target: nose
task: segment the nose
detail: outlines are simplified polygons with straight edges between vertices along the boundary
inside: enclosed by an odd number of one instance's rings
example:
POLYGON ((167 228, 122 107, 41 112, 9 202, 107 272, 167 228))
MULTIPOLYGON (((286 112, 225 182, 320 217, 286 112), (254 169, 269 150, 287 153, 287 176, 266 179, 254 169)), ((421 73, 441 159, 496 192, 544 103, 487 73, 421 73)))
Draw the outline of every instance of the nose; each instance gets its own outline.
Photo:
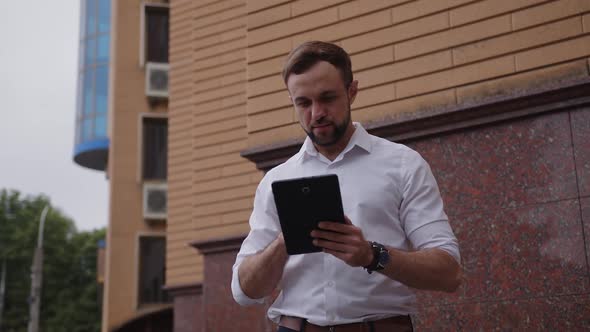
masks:
POLYGON ((314 102, 311 109, 312 121, 315 122, 320 119, 326 116, 325 108, 319 103, 314 102))

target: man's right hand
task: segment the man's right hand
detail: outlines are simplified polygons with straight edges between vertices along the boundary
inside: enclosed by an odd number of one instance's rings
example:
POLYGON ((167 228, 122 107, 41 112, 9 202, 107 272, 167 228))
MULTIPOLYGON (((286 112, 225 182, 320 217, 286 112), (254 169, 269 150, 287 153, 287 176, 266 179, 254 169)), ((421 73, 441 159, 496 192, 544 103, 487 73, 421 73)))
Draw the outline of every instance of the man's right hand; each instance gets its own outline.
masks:
POLYGON ((345 223, 331 222, 324 221, 319 223, 318 228, 312 231, 311 235, 314 239, 314 245, 321 247, 323 251, 340 259, 350 266, 357 267, 363 267, 369 265, 374 257, 370 243, 365 238, 361 229, 353 224, 351 220, 345 215, 345 223))

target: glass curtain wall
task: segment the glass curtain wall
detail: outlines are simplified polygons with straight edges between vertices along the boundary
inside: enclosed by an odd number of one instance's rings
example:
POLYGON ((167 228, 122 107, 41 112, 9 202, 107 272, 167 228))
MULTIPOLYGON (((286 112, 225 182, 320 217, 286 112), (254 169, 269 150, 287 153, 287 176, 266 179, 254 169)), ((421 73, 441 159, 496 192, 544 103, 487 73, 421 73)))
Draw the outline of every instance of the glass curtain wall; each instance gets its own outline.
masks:
MULTIPOLYGON (((78 76, 78 93, 76 127, 76 146, 78 150, 82 147, 96 145, 91 143, 97 141, 107 141, 107 127, 109 60, 111 12, 111 0, 81 0, 81 11, 80 56, 78 76)), ((76 151, 78 153, 85 151, 76 151)))

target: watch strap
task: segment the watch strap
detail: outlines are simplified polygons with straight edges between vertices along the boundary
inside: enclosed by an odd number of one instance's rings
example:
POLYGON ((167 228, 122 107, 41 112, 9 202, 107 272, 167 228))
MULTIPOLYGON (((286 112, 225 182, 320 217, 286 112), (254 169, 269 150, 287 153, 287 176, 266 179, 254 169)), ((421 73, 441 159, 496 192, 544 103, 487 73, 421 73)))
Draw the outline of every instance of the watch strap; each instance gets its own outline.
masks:
POLYGON ((386 247, 381 244, 376 242, 370 241, 369 243, 373 252, 373 259, 370 264, 364 267, 369 274, 372 274, 373 271, 378 271, 384 269, 384 266, 380 264, 382 261, 382 256, 385 255, 389 255, 386 247))

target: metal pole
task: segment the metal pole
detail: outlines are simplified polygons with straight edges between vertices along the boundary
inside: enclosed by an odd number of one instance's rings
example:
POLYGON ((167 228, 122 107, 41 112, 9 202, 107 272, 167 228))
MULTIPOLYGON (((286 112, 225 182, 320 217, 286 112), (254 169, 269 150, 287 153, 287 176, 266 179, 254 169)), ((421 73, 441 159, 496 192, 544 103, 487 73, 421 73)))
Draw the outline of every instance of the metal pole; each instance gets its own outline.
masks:
POLYGON ((40 219, 38 235, 38 241, 34 256, 31 278, 31 292, 29 301, 30 303, 30 316, 28 328, 28 332, 38 332, 39 328, 39 320, 41 296, 43 260, 43 234, 45 219, 49 209, 49 206, 45 206, 42 212, 40 219))

